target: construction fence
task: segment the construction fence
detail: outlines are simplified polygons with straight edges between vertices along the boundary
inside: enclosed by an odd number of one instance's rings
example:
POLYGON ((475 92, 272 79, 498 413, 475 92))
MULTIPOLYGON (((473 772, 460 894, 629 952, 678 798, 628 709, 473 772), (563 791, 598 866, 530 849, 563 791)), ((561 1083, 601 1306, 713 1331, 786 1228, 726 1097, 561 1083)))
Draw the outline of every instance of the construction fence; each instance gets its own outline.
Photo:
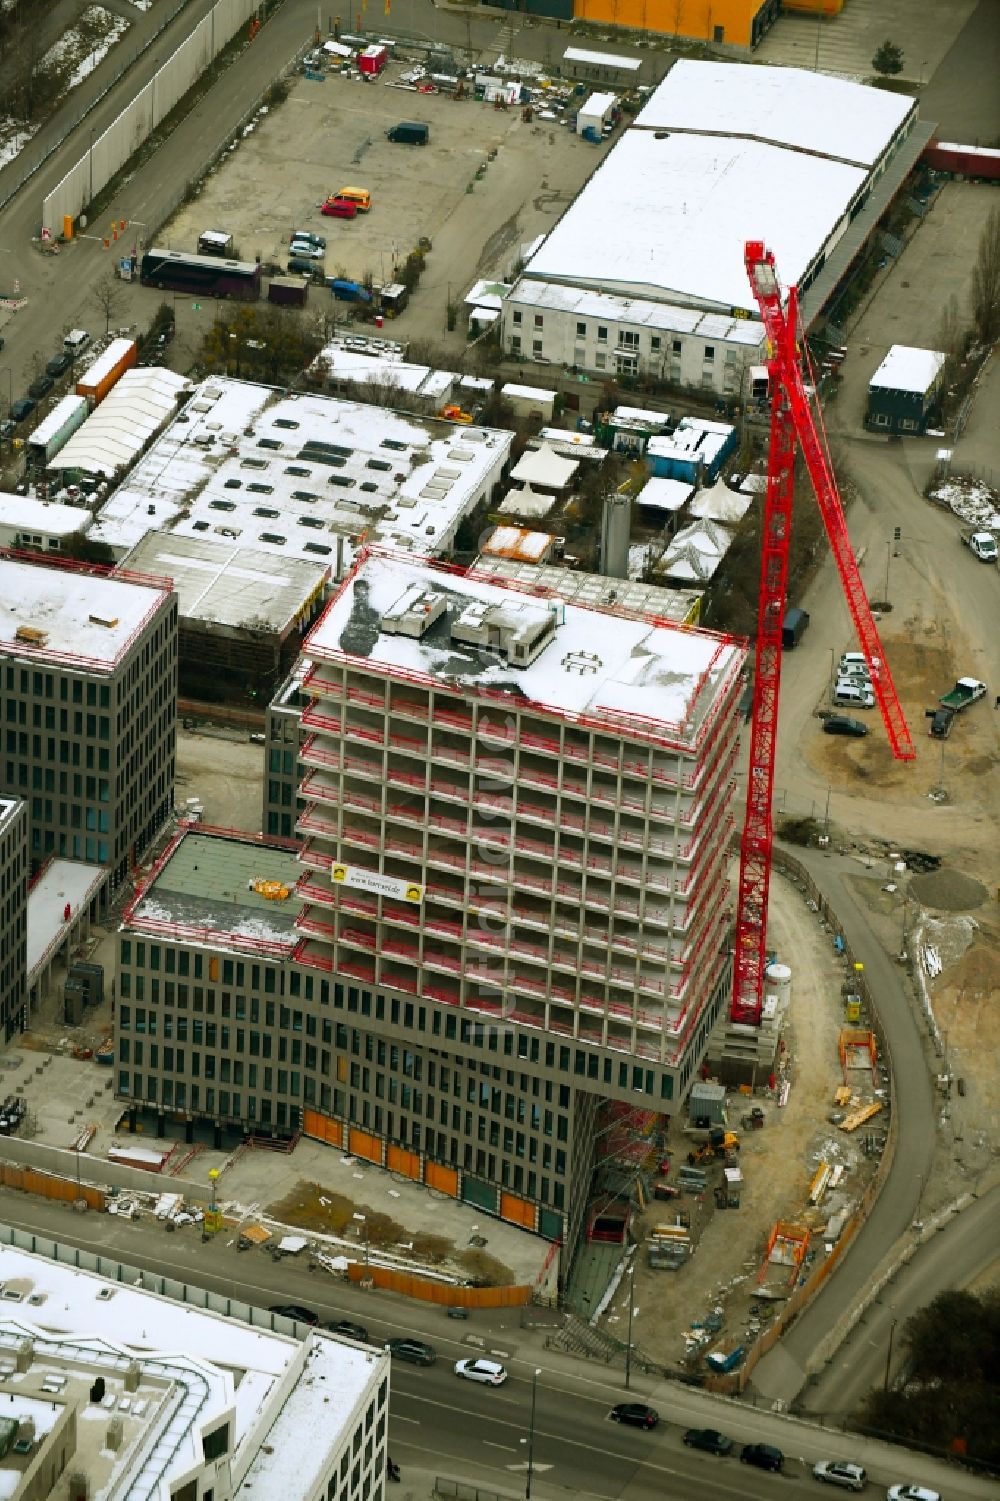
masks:
POLYGON ((397 1292, 407 1297, 445 1307, 452 1306, 483 1309, 525 1306, 532 1301, 532 1288, 528 1286, 490 1287, 470 1287, 435 1281, 415 1273, 409 1273, 382 1266, 350 1262, 347 1275, 350 1282, 397 1292))

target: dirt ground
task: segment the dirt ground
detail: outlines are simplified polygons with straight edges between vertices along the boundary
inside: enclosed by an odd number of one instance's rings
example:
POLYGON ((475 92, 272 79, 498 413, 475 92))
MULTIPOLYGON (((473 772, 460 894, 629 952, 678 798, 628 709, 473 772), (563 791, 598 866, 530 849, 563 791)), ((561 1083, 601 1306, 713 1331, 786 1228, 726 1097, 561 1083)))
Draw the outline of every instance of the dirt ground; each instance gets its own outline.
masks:
MULTIPOLYGON (((834 1109, 834 1092, 843 1082, 836 1042, 844 1019, 839 990, 846 973, 827 932, 796 889, 777 876, 772 880, 769 933, 774 949, 793 969, 789 1022, 785 1032, 785 1073, 791 1085, 786 1106, 755 1096, 766 1112, 766 1126, 760 1131, 741 1131, 740 1165, 744 1178, 739 1209, 717 1210, 712 1193, 670 1202, 655 1201, 633 1224, 640 1245, 635 1279, 634 1338, 641 1350, 653 1360, 679 1366, 689 1357, 697 1366, 703 1356, 691 1325, 721 1309, 723 1321, 716 1340, 704 1347, 731 1346, 753 1336, 776 1305, 757 1301, 758 1276, 771 1227, 779 1218, 820 1231, 834 1212, 855 1203, 876 1163, 862 1154, 858 1137, 841 1132, 825 1120, 834 1109), (690 1213, 695 1249, 689 1263, 678 1272, 650 1269, 646 1263, 646 1238, 654 1225, 673 1222, 677 1208, 690 1213), (845 1167, 839 1187, 825 1196, 818 1210, 808 1206, 808 1189, 822 1160, 845 1167)), ((610 1333, 623 1340, 628 1314, 628 1288, 623 1284, 610 1307, 606 1322, 610 1333)), ((666 1148, 674 1163, 682 1162, 690 1146, 677 1120, 672 1122, 666 1148)), ((871 1075, 850 1071, 849 1082, 862 1099, 872 1097, 871 1075)), ((730 1124, 739 1128, 739 1114, 752 1103, 730 1095, 730 1124)), ((883 1115, 872 1128, 882 1135, 888 1120, 883 1115)), ((721 1168, 710 1169, 710 1185, 721 1176, 721 1168)), ((769 1288, 777 1281, 772 1270, 766 1280, 769 1288)))
POLYGON ((181 807, 188 798, 198 798, 204 806, 204 822, 212 826, 254 832, 261 831, 265 747, 249 741, 247 733, 234 730, 213 730, 211 726, 203 726, 191 731, 177 730, 176 804, 181 807))

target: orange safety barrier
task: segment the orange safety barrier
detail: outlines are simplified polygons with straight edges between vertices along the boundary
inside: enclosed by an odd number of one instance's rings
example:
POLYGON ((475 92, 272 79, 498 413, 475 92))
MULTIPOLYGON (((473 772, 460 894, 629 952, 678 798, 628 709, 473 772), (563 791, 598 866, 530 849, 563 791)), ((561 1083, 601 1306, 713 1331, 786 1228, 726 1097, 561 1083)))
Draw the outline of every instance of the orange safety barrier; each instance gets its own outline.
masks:
POLYGON ((353 1155, 379 1165, 383 1164, 382 1138, 370 1133, 362 1131, 356 1128, 350 1128, 348 1135, 348 1151, 353 1155))
POLYGON ((420 1181, 420 1158, 418 1153, 409 1151, 402 1147, 390 1144, 387 1149, 386 1162, 386 1167, 390 1170, 415 1181, 420 1181))
POLYGON ((395 1291, 412 1298, 442 1306, 461 1306, 471 1308, 491 1308, 524 1306, 531 1301, 532 1289, 526 1286, 477 1288, 452 1286, 389 1268, 352 1261, 348 1267, 348 1280, 355 1282, 369 1282, 380 1288, 395 1291))
POLYGON ((500 1200, 500 1218, 522 1226, 532 1231, 536 1229, 537 1208, 535 1204, 510 1193, 502 1192, 500 1200))
POLYGON ((337 1147, 343 1147, 343 1127, 341 1123, 312 1110, 305 1110, 303 1114, 303 1124, 302 1129, 305 1136, 322 1141, 337 1147))
POLYGON ((68 1202, 84 1200, 90 1208, 102 1212, 106 1209, 106 1195, 102 1190, 70 1180, 51 1175, 30 1167, 22 1167, 9 1163, 0 1163, 0 1183, 4 1187, 34 1194, 41 1197, 68 1202))
POLYGON ((458 1170, 437 1162, 429 1160, 425 1163, 424 1176, 424 1182, 427 1187, 435 1189, 452 1197, 458 1197, 459 1185, 459 1179, 458 1170))

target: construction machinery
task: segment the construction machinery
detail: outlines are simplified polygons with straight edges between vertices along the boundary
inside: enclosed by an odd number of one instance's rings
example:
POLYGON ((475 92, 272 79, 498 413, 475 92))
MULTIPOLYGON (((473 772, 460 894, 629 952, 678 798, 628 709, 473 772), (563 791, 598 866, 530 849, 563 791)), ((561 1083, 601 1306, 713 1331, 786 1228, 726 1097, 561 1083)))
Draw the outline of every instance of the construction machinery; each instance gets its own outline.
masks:
POLYGON ((796 441, 801 447, 894 757, 901 760, 915 759, 914 745, 895 689, 850 542, 825 438, 814 420, 802 364, 815 387, 805 338, 801 338, 797 289, 789 287, 784 307, 773 256, 759 240, 745 244, 745 263, 767 336, 771 415, 768 472, 764 511, 750 748, 745 821, 741 847, 731 1019, 735 1022, 759 1026, 763 1008, 767 911, 773 837, 772 804, 782 644, 792 511, 796 441))
POLYGON ((716 1127, 710 1130, 708 1140, 688 1154, 688 1164, 694 1166, 720 1158, 726 1158, 740 1150, 740 1140, 735 1132, 716 1127))

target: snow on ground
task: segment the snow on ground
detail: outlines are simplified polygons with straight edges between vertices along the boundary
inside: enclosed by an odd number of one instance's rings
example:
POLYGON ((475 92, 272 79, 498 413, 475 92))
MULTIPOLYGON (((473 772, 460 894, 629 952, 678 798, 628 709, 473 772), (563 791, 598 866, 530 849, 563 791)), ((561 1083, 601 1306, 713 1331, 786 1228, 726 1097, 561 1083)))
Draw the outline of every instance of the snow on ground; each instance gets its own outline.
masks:
POLYGON ((47 52, 42 61, 42 67, 64 67, 69 63, 75 64, 66 86, 69 90, 79 85, 98 65, 129 28, 129 22, 98 5, 91 5, 83 11, 76 25, 68 30, 47 52), (99 29, 102 33, 101 39, 89 51, 87 38, 94 35, 99 29))
POLYGON ((995 490, 982 481, 969 478, 955 477, 943 481, 932 488, 929 493, 931 499, 948 508, 965 523, 977 529, 1000 533, 1000 498, 995 490))

